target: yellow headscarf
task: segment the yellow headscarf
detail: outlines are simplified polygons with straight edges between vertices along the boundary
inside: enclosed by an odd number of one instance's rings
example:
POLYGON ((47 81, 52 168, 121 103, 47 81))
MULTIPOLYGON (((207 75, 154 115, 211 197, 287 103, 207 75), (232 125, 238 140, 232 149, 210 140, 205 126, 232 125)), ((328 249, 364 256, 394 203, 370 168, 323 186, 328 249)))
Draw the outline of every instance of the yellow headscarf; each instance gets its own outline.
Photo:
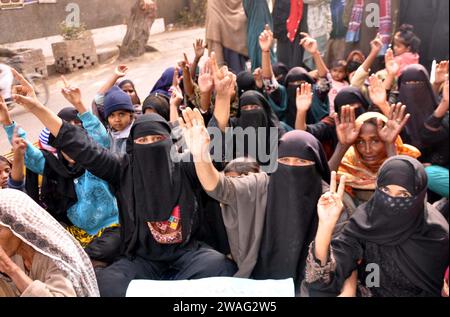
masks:
MULTIPOLYGON (((360 155, 353 145, 347 152, 343 158, 339 167, 338 174, 340 177, 346 174, 346 182, 349 187, 362 190, 376 190, 376 185, 377 173, 372 172, 364 163, 360 155)), ((421 152, 413 146, 404 144, 400 136, 399 136, 396 141, 395 145, 398 155, 406 155, 416 159, 421 156, 421 152)), ((372 119, 381 119, 384 123, 388 123, 388 118, 381 113, 369 112, 358 117, 356 123, 362 124, 372 119)))

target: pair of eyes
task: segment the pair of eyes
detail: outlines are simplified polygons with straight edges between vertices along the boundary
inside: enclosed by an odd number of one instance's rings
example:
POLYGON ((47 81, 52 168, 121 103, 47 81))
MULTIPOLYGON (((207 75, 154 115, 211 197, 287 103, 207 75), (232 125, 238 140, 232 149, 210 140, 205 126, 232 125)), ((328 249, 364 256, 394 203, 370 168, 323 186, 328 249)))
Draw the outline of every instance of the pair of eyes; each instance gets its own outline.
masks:
POLYGON ((278 162, 285 165, 298 166, 310 166, 316 164, 312 161, 298 158, 280 158, 279 160, 278 158, 278 162))
POLYGON ((380 190, 389 195, 390 196, 397 198, 409 198, 413 196, 409 193, 409 192, 405 190, 401 190, 396 193, 394 197, 394 194, 393 196, 391 190, 387 187, 380 187, 380 190))
POLYGON ((5 168, 4 171, 6 174, 10 174, 11 170, 10 168, 5 168))
POLYGON ((132 94, 136 91, 133 90, 122 90, 126 93, 132 94))
POLYGON ((251 110, 262 109, 262 107, 258 105, 244 105, 246 106, 242 106, 241 109, 243 111, 249 111, 251 110))
POLYGON ((155 143, 165 140, 165 137, 160 135, 154 135, 150 136, 147 136, 139 138, 135 140, 134 139, 134 143, 142 145, 152 144, 155 143))
MULTIPOLYGON (((370 144, 377 144, 381 142, 381 140, 377 139, 372 139, 374 140, 370 140, 370 144)), ((366 141, 362 140, 357 140, 356 143, 356 145, 365 145, 366 143, 366 141)))

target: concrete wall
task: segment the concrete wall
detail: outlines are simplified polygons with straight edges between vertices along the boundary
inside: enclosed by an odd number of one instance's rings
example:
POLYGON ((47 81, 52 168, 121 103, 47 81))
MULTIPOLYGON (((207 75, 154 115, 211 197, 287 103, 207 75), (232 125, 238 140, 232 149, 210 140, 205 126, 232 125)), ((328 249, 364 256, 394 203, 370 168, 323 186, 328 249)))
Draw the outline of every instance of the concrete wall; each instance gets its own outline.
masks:
MULTIPOLYGON (((125 23, 130 13, 131 6, 135 3, 136 0, 57 0, 57 4, 30 4, 21 9, 13 10, 0 10, 0 44, 6 43, 10 43, 51 36, 59 34, 59 24, 66 19, 68 12, 64 11, 68 3, 77 3, 80 8, 81 22, 86 24, 89 29, 101 28, 125 23)), ((157 0, 159 10, 158 17, 164 18, 167 23, 173 23, 181 9, 189 3, 189 0, 157 0)))

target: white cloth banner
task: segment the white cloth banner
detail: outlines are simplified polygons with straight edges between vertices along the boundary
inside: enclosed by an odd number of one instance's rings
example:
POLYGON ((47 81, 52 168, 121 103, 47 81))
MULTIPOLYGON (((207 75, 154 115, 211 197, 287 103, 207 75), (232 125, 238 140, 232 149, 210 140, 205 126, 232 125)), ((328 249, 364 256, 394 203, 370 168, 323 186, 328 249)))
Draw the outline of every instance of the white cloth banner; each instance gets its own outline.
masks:
POLYGON ((227 277, 215 277, 196 280, 168 281, 138 280, 133 280, 129 285, 126 295, 128 297, 229 297, 233 298, 238 297, 295 297, 295 289, 293 279, 281 280, 255 280, 227 277))

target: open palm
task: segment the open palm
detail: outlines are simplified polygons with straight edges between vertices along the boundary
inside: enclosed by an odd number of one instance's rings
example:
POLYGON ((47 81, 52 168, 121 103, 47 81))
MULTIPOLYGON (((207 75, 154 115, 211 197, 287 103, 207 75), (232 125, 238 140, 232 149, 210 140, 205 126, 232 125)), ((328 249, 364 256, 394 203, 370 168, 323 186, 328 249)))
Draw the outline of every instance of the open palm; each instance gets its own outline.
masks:
POLYGON ((336 112, 333 116, 336 124, 336 130, 339 142, 343 145, 352 146, 356 141, 359 135, 361 127, 361 124, 356 123, 355 110, 350 106, 343 106, 341 112, 341 119, 336 112))
POLYGON ((409 114, 406 114, 406 107, 400 103, 396 105, 392 105, 390 111, 389 117, 387 123, 383 125, 383 121, 379 119, 377 123, 378 125, 378 134, 380 139, 384 142, 390 144, 394 144, 397 138, 408 121, 410 116, 409 114))

